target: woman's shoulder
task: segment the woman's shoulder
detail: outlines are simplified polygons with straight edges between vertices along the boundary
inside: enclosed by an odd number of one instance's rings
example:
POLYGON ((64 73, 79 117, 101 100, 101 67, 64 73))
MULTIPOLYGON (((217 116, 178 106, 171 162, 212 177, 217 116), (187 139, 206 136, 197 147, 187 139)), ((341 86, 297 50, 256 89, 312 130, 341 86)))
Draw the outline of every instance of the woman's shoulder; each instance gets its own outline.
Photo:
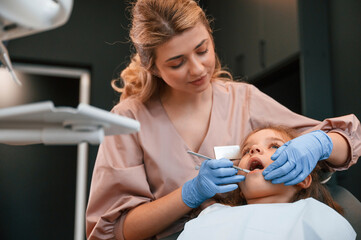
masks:
POLYGON ((111 111, 113 113, 139 120, 143 119, 151 119, 159 115, 154 113, 159 113, 161 106, 160 101, 157 101, 157 99, 153 99, 149 100, 145 103, 136 98, 130 98, 132 97, 124 99, 123 99, 118 103, 115 105, 111 111))
POLYGON ((119 102, 112 108, 111 112, 116 114, 128 116, 133 116, 137 115, 137 113, 143 110, 144 110, 145 106, 144 105, 142 102, 135 98, 125 98, 127 99, 123 99, 119 102))
POLYGON ((216 80, 214 83, 215 88, 220 90, 223 91, 231 92, 236 91, 253 91, 257 88, 255 86, 249 83, 242 81, 229 81, 216 80))
POLYGON ((216 80, 218 81, 214 81, 213 86, 215 94, 220 98, 228 99, 232 99, 237 102, 243 101, 247 101, 251 98, 255 96, 259 96, 260 92, 255 86, 251 84, 246 82, 228 81, 216 80))

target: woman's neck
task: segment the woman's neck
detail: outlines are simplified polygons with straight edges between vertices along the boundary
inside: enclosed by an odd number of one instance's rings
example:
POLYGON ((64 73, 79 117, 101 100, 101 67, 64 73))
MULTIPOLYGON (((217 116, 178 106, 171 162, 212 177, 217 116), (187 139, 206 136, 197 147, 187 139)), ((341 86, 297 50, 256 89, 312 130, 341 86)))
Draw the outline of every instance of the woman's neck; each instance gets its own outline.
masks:
POLYGON ((180 109, 181 108, 185 109, 190 108, 200 108, 204 107, 205 104, 208 103, 212 102, 212 84, 209 84, 209 87, 205 90, 199 93, 195 93, 183 92, 172 89, 168 87, 163 93, 161 96, 161 101, 163 105, 168 107, 180 109))

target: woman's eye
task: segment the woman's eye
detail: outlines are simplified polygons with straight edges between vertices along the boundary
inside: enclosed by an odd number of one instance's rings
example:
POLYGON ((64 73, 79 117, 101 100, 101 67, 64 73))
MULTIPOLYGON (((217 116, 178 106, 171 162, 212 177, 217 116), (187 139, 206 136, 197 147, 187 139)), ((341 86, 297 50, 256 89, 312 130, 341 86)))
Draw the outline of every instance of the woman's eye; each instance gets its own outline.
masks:
POLYGON ((183 65, 183 61, 182 60, 179 64, 170 66, 172 69, 176 69, 182 66, 183 65))
POLYGON ((207 53, 208 52, 208 48, 204 50, 200 50, 198 53, 199 55, 203 55, 207 53))

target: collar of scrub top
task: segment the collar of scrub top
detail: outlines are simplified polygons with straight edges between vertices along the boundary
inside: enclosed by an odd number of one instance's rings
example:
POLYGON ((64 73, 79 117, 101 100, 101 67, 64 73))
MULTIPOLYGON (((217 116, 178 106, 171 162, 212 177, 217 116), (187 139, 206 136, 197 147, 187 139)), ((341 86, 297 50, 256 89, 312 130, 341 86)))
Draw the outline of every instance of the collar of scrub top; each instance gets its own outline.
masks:
POLYGON ((75 145, 79 143, 86 142, 92 144, 100 144, 105 136, 112 135, 127 134, 139 131, 140 127, 140 123, 133 119, 118 115, 109 112, 83 103, 79 104, 77 108, 65 107, 55 107, 52 101, 46 101, 0 109, 0 143, 15 145, 37 144, 42 143, 46 145, 75 145))

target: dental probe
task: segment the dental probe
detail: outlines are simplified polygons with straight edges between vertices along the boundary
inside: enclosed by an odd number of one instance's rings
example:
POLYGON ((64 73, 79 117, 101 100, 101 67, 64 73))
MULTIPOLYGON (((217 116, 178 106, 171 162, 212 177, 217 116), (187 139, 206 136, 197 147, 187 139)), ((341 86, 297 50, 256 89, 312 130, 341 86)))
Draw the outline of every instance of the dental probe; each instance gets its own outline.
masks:
MULTIPOLYGON (((187 151, 187 153, 197 156, 204 159, 211 160, 212 158, 206 156, 201 154, 190 151, 187 151)), ((250 172, 249 170, 240 168, 241 167, 235 166, 233 165, 232 167, 238 170, 248 173, 250 172)))

